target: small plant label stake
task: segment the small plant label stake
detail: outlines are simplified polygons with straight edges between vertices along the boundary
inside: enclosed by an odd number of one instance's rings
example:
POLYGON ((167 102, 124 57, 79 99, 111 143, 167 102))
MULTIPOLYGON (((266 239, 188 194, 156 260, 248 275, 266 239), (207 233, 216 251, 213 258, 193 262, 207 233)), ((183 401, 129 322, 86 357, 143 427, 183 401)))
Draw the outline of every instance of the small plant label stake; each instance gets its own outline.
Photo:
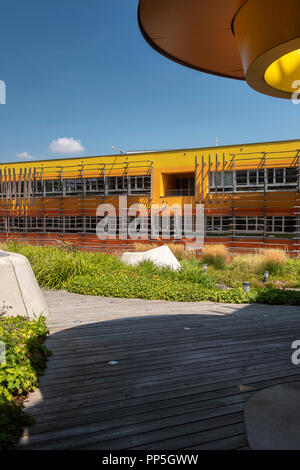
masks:
POLYGON ((2 306, 0 310, 0 317, 5 316, 3 315, 7 314, 8 309, 12 308, 12 306, 10 306, 6 305, 6 301, 1 301, 3 302, 2 306))
POLYGON ((0 341, 0 365, 5 363, 6 357, 6 350, 5 343, 2 341, 0 341))

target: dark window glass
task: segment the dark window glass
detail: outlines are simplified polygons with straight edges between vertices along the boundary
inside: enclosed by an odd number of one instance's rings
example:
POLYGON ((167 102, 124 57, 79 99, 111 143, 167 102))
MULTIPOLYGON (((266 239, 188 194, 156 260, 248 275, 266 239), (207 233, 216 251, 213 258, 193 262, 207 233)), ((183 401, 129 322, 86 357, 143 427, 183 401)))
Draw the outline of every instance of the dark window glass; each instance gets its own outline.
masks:
POLYGON ((222 227, 223 231, 226 231, 230 230, 231 226, 231 218, 226 216, 225 215, 222 219, 222 227))
POLYGON ((206 230, 208 231, 212 231, 212 217, 207 217, 206 220, 206 230))
POLYGON ((293 167, 294 168, 286 168, 286 183, 296 183, 297 181, 297 172, 298 174, 297 168, 293 167))
POLYGON ((236 220, 236 230, 245 231, 247 226, 246 225, 246 218, 244 217, 237 217, 236 220))
POLYGON ((269 232, 273 232, 273 217, 267 217, 267 231, 269 232))
POLYGON ((283 218, 281 217, 274 217, 274 232, 282 232, 283 230, 283 218))
POLYGON ((221 217, 216 217, 215 215, 214 220, 214 230, 218 230, 217 231, 221 230, 221 217))
POLYGON ((108 190, 112 191, 116 190, 116 179, 113 177, 109 177, 108 176, 107 181, 108 190))
POLYGON ((267 172, 268 184, 273 184, 274 180, 274 169, 268 169, 267 172))
POLYGON ((256 185, 257 183, 257 171, 255 170, 249 170, 249 184, 252 185, 256 185))
POLYGON ((41 193, 42 191, 42 182, 40 181, 36 181, 36 191, 37 193, 41 193))
POLYGON ((296 218, 294 217, 285 217, 284 226, 284 232, 287 233, 292 233, 296 232, 296 218))
POLYGON ((229 186, 229 187, 233 185, 233 173, 232 171, 228 172, 230 171, 224 173, 224 183, 225 187, 228 186, 229 186))
POLYGON ((256 231, 256 218, 254 217, 249 217, 248 220, 248 231, 256 231))
POLYGON ((258 180, 259 184, 264 184, 265 180, 265 174, 264 170, 259 170, 258 173, 258 180))
POLYGON ((257 231, 264 231, 264 218, 262 217, 258 217, 257 220, 257 231))
POLYGON ((240 170, 236 172, 237 185, 246 185, 247 183, 247 171, 241 170, 240 170))
POLYGON ((282 168, 279 168, 275 169, 275 182, 279 184, 285 183, 284 182, 284 169, 282 168))

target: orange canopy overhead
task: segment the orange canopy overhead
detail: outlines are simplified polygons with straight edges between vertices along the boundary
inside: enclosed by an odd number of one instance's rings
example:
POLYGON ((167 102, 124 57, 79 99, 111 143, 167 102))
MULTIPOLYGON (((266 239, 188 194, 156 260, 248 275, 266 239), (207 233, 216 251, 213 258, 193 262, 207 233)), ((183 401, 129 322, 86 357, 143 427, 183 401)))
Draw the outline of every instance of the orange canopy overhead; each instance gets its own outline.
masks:
POLYGON ((200 71, 234 79, 246 80, 253 89, 268 95, 290 99, 295 90, 299 91, 300 77, 300 15, 299 0, 140 0, 138 13, 139 25, 144 36, 153 48, 167 57, 181 64, 200 71))
POLYGON ((138 15, 140 28, 145 38, 156 50, 169 58, 186 66, 205 72, 237 79, 246 79, 241 61, 238 44, 232 32, 232 23, 233 17, 246 0, 140 0, 138 15))

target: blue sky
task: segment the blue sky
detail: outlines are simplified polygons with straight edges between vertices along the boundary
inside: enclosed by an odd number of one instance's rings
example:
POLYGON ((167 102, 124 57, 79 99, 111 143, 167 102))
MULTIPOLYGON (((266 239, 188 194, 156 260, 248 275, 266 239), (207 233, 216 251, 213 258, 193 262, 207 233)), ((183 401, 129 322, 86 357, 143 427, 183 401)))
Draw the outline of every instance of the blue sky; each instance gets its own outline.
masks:
POLYGON ((7 105, 0 105, 0 158, 2 162, 24 160, 28 157, 43 158, 55 157, 58 151, 70 151, 84 155, 111 154, 113 145, 126 151, 214 146, 218 136, 220 145, 299 138, 299 125, 300 105, 294 105, 289 101, 268 97, 251 90, 246 83, 211 76, 185 68, 166 59, 151 49, 142 37, 137 24, 137 0, 50 0, 1 0, 0 54, 1 60, 0 77, 7 85, 7 105), (66 138, 74 141, 57 140, 66 138))

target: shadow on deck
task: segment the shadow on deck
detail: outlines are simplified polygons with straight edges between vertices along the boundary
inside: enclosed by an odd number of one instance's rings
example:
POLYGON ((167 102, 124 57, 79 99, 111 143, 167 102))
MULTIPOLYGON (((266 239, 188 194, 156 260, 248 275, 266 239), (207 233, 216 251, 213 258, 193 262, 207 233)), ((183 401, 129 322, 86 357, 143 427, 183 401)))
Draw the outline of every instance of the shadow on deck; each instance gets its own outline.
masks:
POLYGON ((86 297, 73 294, 50 292, 45 295, 52 311, 48 321, 51 333, 46 345, 53 351, 46 373, 40 380, 40 389, 31 394, 26 404, 27 412, 36 418, 36 424, 27 429, 19 445, 19 449, 153 449, 157 450, 194 449, 234 449, 247 447, 243 416, 244 405, 253 392, 272 385, 300 379, 299 369, 291 363, 291 343, 300 337, 300 313, 298 307, 254 305, 189 304, 86 297))

